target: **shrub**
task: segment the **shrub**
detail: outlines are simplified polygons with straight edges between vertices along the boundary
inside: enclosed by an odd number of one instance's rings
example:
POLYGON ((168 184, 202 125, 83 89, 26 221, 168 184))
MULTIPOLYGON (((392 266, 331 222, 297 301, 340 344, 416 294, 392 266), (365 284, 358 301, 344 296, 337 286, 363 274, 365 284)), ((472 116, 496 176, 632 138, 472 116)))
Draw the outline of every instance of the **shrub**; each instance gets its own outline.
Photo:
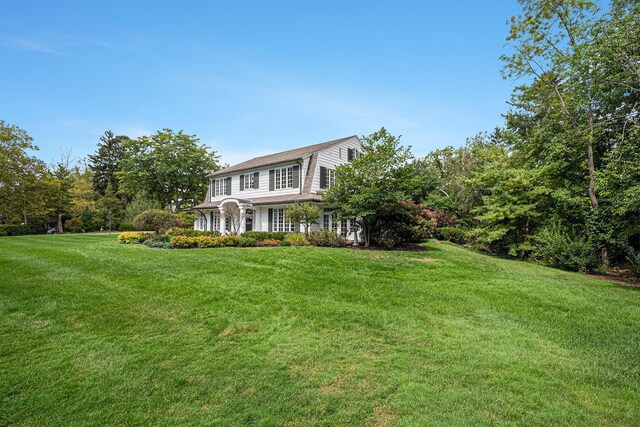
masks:
POLYGON ((83 222, 82 217, 78 216, 65 221, 64 225, 64 229, 70 232, 78 232, 83 231, 84 227, 84 223, 83 222))
POLYGON ((285 241, 289 243, 289 245, 294 246, 307 246, 309 243, 304 233, 289 233, 285 238, 283 241, 285 241))
POLYGON ((435 229, 435 237, 440 240, 444 240, 459 244, 464 244, 466 241, 467 231, 463 229, 454 227, 443 227, 435 229))
POLYGON ((176 236, 183 236, 185 235, 185 231, 183 228, 179 227, 172 227, 168 229, 163 233, 167 236, 171 237, 176 236))
POLYGON ((282 240, 281 242, 280 240, 280 246, 287 247, 292 245, 290 241, 286 240, 282 240))
POLYGON ((571 236, 565 227, 556 223, 545 228, 536 236, 537 248, 534 256, 545 264, 560 268, 585 272, 591 271, 597 267, 598 263, 598 257, 590 241, 585 239, 571 236))
POLYGON ((256 239, 257 241, 270 240, 284 240, 288 233, 286 232, 266 232, 248 231, 244 233, 243 232, 242 236, 256 239))
POLYGON ((376 224, 372 236, 373 240, 382 246, 387 247, 397 246, 412 242, 419 242, 431 236, 436 225, 436 221, 431 210, 424 205, 415 203, 410 200, 388 204, 377 212, 376 224))
POLYGON ((134 231, 135 229, 134 224, 131 222, 122 222, 119 227, 119 231, 134 231))
POLYGON ((181 249, 192 248, 197 246, 198 242, 193 237, 179 236, 171 237, 171 246, 174 248, 181 249))
POLYGON ((319 230, 311 233, 309 237, 309 243, 314 246, 331 247, 340 247, 345 245, 345 240, 343 237, 332 231, 324 230, 319 230))
POLYGON ((198 248, 204 248, 221 247, 222 243, 219 237, 201 236, 196 237, 187 237, 195 241, 198 248))
POLYGON ((254 238, 242 236, 240 236, 238 240, 238 246, 241 247, 255 247, 257 244, 257 240, 254 238))
POLYGON ((450 214, 450 213, 443 209, 438 208, 433 211, 433 217, 436 223, 436 226, 441 228, 444 227, 454 227, 458 222, 458 218, 454 215, 450 214))
POLYGON ((279 246, 281 242, 281 240, 275 239, 267 239, 263 240, 257 240, 256 245, 257 246, 263 247, 268 246, 279 246))
POLYGON ((218 236, 220 237, 216 237, 216 239, 219 239, 222 247, 229 247, 238 246, 239 241, 240 237, 238 236, 218 236))
POLYGON ((46 233, 46 228, 42 225, 31 224, 27 225, 19 224, 2 224, 0 227, 0 236, 12 236, 25 235, 42 234, 46 233))
POLYGON ((143 232, 124 232, 119 234, 117 238, 118 242, 125 244, 140 243, 145 241, 150 238, 153 237, 153 233, 143 232))
POLYGON ((182 230, 181 235, 183 235, 189 237, 197 237, 201 236, 216 237, 220 236, 220 232, 218 231, 204 231, 190 230, 186 230, 180 229, 182 230))
POLYGON ((173 214, 164 210, 158 209, 152 209, 143 212, 135 217, 134 222, 135 228, 141 230, 151 228, 157 235, 161 229, 166 229, 181 225, 177 217, 173 214))

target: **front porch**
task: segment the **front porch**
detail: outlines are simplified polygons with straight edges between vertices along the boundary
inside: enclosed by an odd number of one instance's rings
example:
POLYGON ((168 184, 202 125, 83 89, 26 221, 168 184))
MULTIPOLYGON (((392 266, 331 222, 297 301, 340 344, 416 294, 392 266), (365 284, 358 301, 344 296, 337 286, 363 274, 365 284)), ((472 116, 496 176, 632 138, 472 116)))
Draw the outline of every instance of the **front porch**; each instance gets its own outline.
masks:
MULTIPOLYGON (((219 206, 195 209, 196 216, 194 226, 194 230, 207 231, 217 231, 224 235, 240 235, 247 231, 271 232, 275 231, 294 232, 307 232, 302 224, 294 224, 286 219, 286 209, 290 204, 283 204, 261 205, 256 206, 247 200, 229 198, 221 201, 219 206)), ((351 220, 336 220, 331 209, 322 209, 317 224, 311 225, 309 232, 323 229, 332 230, 349 240, 354 238, 351 228, 351 220)))

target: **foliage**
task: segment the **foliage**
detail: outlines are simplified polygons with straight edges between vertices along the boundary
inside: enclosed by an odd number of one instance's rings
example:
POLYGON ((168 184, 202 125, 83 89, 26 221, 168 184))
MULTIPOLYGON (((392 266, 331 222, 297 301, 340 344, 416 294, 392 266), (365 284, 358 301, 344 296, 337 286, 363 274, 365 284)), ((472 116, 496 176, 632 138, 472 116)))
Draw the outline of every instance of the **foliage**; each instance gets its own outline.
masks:
POLYGON ((465 244, 468 231, 464 229, 455 227, 437 227, 434 233, 436 238, 440 240, 444 240, 459 244, 465 244))
POLYGON ((286 240, 282 240, 281 242, 280 240, 280 246, 286 247, 291 246, 292 246, 292 243, 290 241, 286 240))
POLYGON ((393 247, 412 242, 419 242, 431 236, 436 225, 436 221, 431 210, 424 205, 409 201, 391 203, 379 210, 376 220, 375 230, 373 236, 373 240, 383 247, 393 247))
POLYGON ((191 237, 183 236, 174 236, 170 238, 172 248, 184 249, 189 248, 215 248, 239 246, 240 238, 237 236, 221 236, 213 237, 206 235, 202 235, 191 237))
POLYGON ((284 240, 288 234, 288 232, 266 232, 248 231, 244 233, 243 232, 242 236, 256 239, 257 241, 268 240, 284 240))
POLYGON ((108 187, 110 187, 112 194, 117 194, 119 189, 119 180, 117 174, 121 171, 122 163, 125 157, 125 147, 131 138, 122 135, 116 136, 112 131, 107 130, 100 138, 95 154, 88 156, 89 162, 89 167, 92 172, 93 190, 101 195, 105 195, 108 187))
POLYGON ((287 208, 285 214, 286 218, 295 224, 303 224, 305 232, 307 236, 310 234, 310 226, 318 223, 320 216, 320 209, 316 204, 304 203, 294 203, 287 208))
POLYGON ((42 225, 32 224, 0 224, 0 236, 12 236, 27 235, 44 234, 47 230, 42 225))
POLYGON ((135 194, 131 200, 126 207, 124 216, 125 220, 129 222, 133 222, 136 216, 145 211, 153 209, 162 209, 162 204, 150 197, 146 192, 142 191, 135 194))
POLYGON ((256 242, 256 246, 260 247, 279 246, 280 246, 281 240, 275 239, 264 239, 262 240, 257 240, 256 242))
POLYGON ((573 236, 569 234, 568 230, 558 223, 553 223, 543 229, 536 236, 537 245, 535 255, 537 259, 550 266, 571 270, 585 272, 592 271, 598 266, 598 257, 591 242, 577 236, 573 236))
POLYGON ((135 243, 141 243, 148 239, 153 237, 153 233, 143 232, 124 232, 118 235, 117 240, 120 243, 128 244, 135 243))
POLYGON ((303 233, 290 233, 285 236, 285 237, 283 241, 285 241, 289 243, 289 245, 294 246, 305 246, 309 245, 309 243, 307 239, 307 236, 303 233))
POLYGON ((314 246, 327 247, 343 247, 346 243, 344 238, 340 235, 333 231, 325 230, 318 230, 320 231, 315 231, 310 234, 308 239, 310 244, 314 246))
POLYGON ((122 170, 118 174, 121 185, 121 191, 127 194, 133 194, 143 191, 147 191, 152 198, 162 200, 167 207, 173 211, 180 211, 185 205, 194 205, 202 199, 207 190, 207 182, 202 178, 207 174, 218 169, 217 154, 199 143, 199 139, 194 135, 189 135, 180 130, 177 134, 170 129, 163 129, 150 136, 145 136, 125 143, 126 155, 122 162, 122 170))
POLYGON ((118 229, 120 230, 118 231, 134 231, 135 229, 133 222, 128 222, 124 221, 126 222, 121 222, 118 229))
POLYGON ((84 228, 84 224, 81 216, 77 216, 65 221, 64 226, 66 230, 72 232, 76 232, 85 231, 84 228))
POLYGON ((257 246, 257 240, 253 238, 250 237, 240 236, 238 240, 238 247, 253 247, 257 246))
POLYGON ((400 138, 389 134, 385 127, 367 137, 362 137, 362 154, 353 159, 351 163, 341 165, 336 168, 336 184, 329 188, 325 195, 325 201, 336 208, 338 219, 357 218, 365 241, 365 246, 369 246, 379 211, 391 203, 410 198, 417 189, 417 184, 411 165, 407 163, 411 158, 410 148, 400 146, 400 138))
POLYGON ((135 217, 134 222, 136 229, 141 230, 145 230, 149 228, 154 230, 157 235, 161 229, 168 229, 177 226, 181 226, 176 216, 164 210, 152 209, 142 213, 135 217))

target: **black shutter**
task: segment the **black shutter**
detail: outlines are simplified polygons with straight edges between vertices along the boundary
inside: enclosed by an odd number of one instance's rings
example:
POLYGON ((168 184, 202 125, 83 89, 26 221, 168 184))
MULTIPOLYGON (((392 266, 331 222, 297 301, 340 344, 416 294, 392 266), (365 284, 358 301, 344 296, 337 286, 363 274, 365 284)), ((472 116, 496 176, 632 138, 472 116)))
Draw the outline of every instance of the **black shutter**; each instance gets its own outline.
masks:
POLYGON ((232 194, 231 191, 232 178, 231 177, 227 177, 225 180, 226 191, 226 195, 230 195, 232 194))
POLYGON ((268 209, 268 231, 271 232, 273 231, 273 209, 268 209))
POLYGON ((322 166, 320 168, 320 188, 322 189, 326 188, 326 184, 327 168, 322 166))
POLYGON ((210 224, 209 231, 215 231, 214 228, 214 213, 212 210, 210 213, 210 224))
POLYGON ((242 191, 244 190, 244 182, 245 176, 246 175, 242 174, 240 176, 240 181, 239 190, 242 191))
POLYGON ((254 179, 253 184, 253 189, 259 189, 259 172, 255 172, 253 175, 254 179))
POLYGON ((348 161, 349 161, 353 160, 354 156, 354 150, 350 148, 348 148, 348 161))
POLYGON ((299 184, 300 176, 299 165, 294 165, 293 168, 293 177, 292 175, 293 188, 299 188, 299 184))
POLYGON ((269 191, 274 191, 275 187, 275 169, 274 171, 273 169, 269 171, 269 191))

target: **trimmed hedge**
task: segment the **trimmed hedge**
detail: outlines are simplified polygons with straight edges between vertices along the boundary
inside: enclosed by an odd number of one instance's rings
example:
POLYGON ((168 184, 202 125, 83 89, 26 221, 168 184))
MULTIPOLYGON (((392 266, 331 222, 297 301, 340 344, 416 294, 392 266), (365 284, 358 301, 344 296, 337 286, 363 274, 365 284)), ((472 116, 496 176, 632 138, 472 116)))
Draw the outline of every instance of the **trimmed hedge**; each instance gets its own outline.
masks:
POLYGON ((195 237, 181 236, 175 236, 171 238, 171 246, 178 249, 197 248, 211 248, 228 247, 239 246, 240 238, 237 236, 222 236, 212 237, 203 235, 195 237))
POLYGON ((344 246, 346 242, 344 238, 340 235, 333 231, 323 230, 319 230, 321 231, 316 231, 310 234, 309 238, 309 242, 314 246, 327 247, 340 247, 344 246))
POLYGON ((248 231, 244 233, 241 236, 256 239, 257 241, 272 240, 284 240, 291 233, 285 232, 266 232, 248 231))
POLYGON ((118 235, 117 239, 119 243, 128 244, 133 244, 142 243, 147 240, 152 238, 155 234, 151 232, 124 232, 118 235))
POLYGON ((44 226, 40 225, 6 224, 2 224, 0 227, 0 236, 11 236, 26 235, 45 234, 46 230, 44 226))
POLYGON ((455 227, 443 227, 435 229, 435 237, 440 240, 444 240, 459 244, 465 244, 467 240, 467 231, 463 229, 455 227))

